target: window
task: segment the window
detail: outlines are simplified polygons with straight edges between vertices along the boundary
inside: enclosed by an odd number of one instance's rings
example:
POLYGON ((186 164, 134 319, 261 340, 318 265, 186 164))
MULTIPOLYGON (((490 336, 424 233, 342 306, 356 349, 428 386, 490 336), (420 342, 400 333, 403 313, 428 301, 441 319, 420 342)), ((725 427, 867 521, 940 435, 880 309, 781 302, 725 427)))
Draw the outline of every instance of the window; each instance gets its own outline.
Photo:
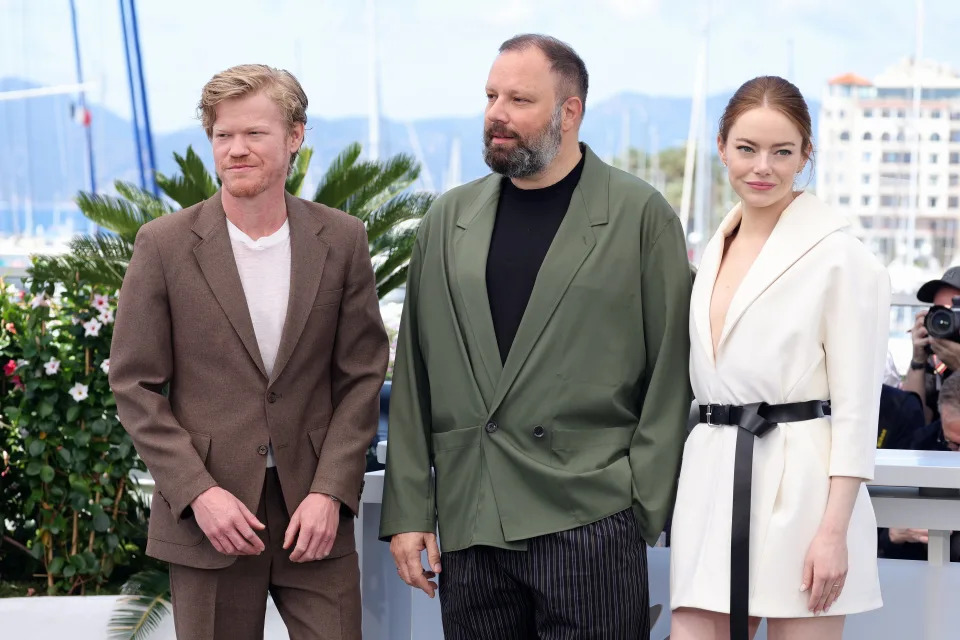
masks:
POLYGON ((906 117, 906 110, 904 109, 898 109, 897 112, 897 117, 901 119, 907 118, 906 117))
POLYGON ((938 109, 936 109, 931 112, 930 117, 933 119, 941 119, 941 111, 938 109))
POLYGON ((869 141, 873 139, 872 134, 869 132, 865 132, 863 135, 862 139, 865 141, 869 141))
POLYGON ((903 131, 899 131, 897 135, 896 139, 899 143, 905 141, 905 135, 903 131))
POLYGON ((938 154, 934 153, 930 154, 929 155, 929 163, 932 164, 937 164, 938 160, 938 154))
POLYGON ((842 141, 847 141, 850 139, 850 135, 848 131, 844 131, 840 133, 839 139, 842 141))
POLYGON ((949 186, 960 186, 960 174, 950 174, 949 179, 949 186))
POLYGON ((931 134, 930 139, 930 141, 936 142, 940 141, 941 138, 939 134, 935 132, 936 133, 931 134))
POLYGON ((885 118, 889 118, 891 114, 891 113, 890 109, 882 109, 881 113, 881 117, 885 118))
POLYGON ((948 207, 954 209, 960 207, 960 197, 956 196, 949 196, 948 201, 948 207))
POLYGON ((846 195, 842 195, 844 196, 839 196, 838 200, 838 204, 842 206, 848 206, 850 203, 850 196, 846 195))
POLYGON ((873 110, 868 108, 869 109, 864 109, 863 113, 863 117, 866 118, 872 118, 873 116, 873 110))
POLYGON ((950 120, 951 120, 955 121, 960 120, 960 112, 951 112, 950 116, 950 120))
POLYGON ((896 206, 897 202, 897 197, 892 195, 880 195, 880 207, 891 207, 896 206))
POLYGON ((954 165, 960 164, 960 152, 951 152, 949 155, 949 164, 954 165))
POLYGON ((872 153, 868 151, 869 152, 863 152, 862 157, 863 162, 870 162, 872 159, 872 153))
POLYGON ((960 142, 960 130, 951 130, 949 138, 950 142, 960 142))
POLYGON ((883 133, 880 140, 885 142, 890 141, 891 137, 889 133, 885 132, 886 133, 883 133))
POLYGON ((845 117, 845 111, 841 109, 840 111, 839 109, 838 116, 841 120, 842 119, 845 117))
POLYGON ((862 177, 862 184, 868 185, 871 181, 871 175, 869 174, 863 174, 862 177))
POLYGON ((928 183, 932 186, 933 186, 937 185, 939 176, 937 174, 933 174, 928 176, 928 183))
POLYGON ((911 154, 908 152, 884 152, 882 156, 882 162, 887 163, 909 163, 911 160, 911 154))
POLYGON ((932 196, 928 198, 928 206, 931 208, 936 208, 937 206, 938 199, 936 196, 932 196))
POLYGON ((871 201, 871 197, 867 195, 863 195, 865 196, 862 196, 861 201, 862 206, 866 207, 870 206, 871 201))

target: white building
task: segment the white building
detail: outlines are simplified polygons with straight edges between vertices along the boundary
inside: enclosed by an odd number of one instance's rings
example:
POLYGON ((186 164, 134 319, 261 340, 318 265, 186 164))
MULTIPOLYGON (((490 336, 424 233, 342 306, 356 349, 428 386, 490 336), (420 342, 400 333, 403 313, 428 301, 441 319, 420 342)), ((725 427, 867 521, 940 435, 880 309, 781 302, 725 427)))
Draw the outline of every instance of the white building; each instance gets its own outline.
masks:
POLYGON ((958 245, 958 218, 960 214, 960 75, 944 66, 926 62, 915 65, 908 59, 871 81, 849 73, 830 80, 821 107, 816 159, 817 195, 849 216, 858 234, 871 249, 888 263, 906 254, 911 187, 916 196, 915 256, 933 270, 960 260, 958 245), (921 87, 919 118, 914 122, 913 87, 917 79, 921 87))

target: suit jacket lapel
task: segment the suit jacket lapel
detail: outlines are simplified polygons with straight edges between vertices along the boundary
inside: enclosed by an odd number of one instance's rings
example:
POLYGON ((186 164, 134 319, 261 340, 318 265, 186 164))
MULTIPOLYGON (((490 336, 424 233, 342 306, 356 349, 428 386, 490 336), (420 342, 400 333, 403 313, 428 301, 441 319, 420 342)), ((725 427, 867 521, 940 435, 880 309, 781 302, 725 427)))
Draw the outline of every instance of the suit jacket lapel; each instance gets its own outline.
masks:
POLYGON ((250 356, 262 374, 266 379, 266 372, 262 360, 239 275, 226 223, 226 215, 223 209, 220 191, 203 204, 192 229, 202 240, 194 249, 194 253, 205 278, 217 300, 250 356))
POLYGON ((460 321, 465 331, 465 339, 472 339, 480 354, 485 379, 477 378, 478 386, 487 406, 491 403, 502 369, 498 345, 493 325, 486 285, 486 265, 500 191, 500 177, 492 174, 487 180, 477 199, 458 216, 457 227, 453 242, 452 258, 457 287, 466 315, 460 321))
MULTIPOLYGON (((833 212, 812 195, 802 193, 785 209, 773 231, 748 271, 731 301, 723 331, 718 346, 718 352, 745 312, 756 299, 788 269, 826 236, 849 225, 847 221, 833 212)), ((727 232, 733 231, 731 225, 727 232)))
POLYGON ((531 295, 504 367, 490 411, 495 411, 510 389, 574 277, 596 244, 596 237, 591 226, 605 224, 608 218, 609 200, 608 192, 609 170, 588 148, 583 147, 587 157, 579 183, 573 194, 569 207, 540 269, 531 295))
POLYGON ((291 356, 303 331, 317 295, 325 261, 329 247, 318 235, 323 226, 321 221, 306 208, 298 198, 285 193, 287 212, 290 228, 291 258, 291 277, 288 307, 276 360, 270 380, 270 384, 277 380, 291 356))

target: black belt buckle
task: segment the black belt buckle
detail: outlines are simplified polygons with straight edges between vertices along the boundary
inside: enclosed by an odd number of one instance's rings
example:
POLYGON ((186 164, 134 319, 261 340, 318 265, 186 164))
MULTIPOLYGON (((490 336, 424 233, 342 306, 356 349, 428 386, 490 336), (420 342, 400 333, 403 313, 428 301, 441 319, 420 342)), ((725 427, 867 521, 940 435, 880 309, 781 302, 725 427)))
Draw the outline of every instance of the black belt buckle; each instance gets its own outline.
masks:
POLYGON ((725 426, 729 424, 729 405, 713 404, 708 404, 706 408, 706 424, 710 426, 725 426))

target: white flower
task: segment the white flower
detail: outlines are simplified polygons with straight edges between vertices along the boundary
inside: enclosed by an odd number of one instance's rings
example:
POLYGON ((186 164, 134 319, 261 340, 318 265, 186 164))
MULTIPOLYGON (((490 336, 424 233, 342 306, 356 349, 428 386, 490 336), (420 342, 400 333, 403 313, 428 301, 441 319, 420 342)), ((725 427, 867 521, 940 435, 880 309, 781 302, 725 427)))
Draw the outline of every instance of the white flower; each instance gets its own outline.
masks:
POLYGON ((45 373, 52 376, 58 373, 60 366, 60 362, 54 358, 52 358, 44 364, 45 373))
POLYGON ((85 331, 85 336, 93 336, 95 337, 99 335, 99 332, 103 325, 95 318, 94 318, 83 324, 85 331))
POLYGON ((112 310, 108 308, 104 308, 100 313, 98 317, 100 321, 104 324, 109 324, 113 323, 114 319, 114 315, 112 310))
POLYGON ((72 396, 75 401, 80 402, 88 397, 88 386, 80 383, 76 383, 69 391, 70 395, 72 396))
POLYGON ((93 306, 99 311, 103 311, 109 308, 109 297, 105 295, 95 294, 94 297, 93 306))
POLYGON ((75 325, 80 324, 81 320, 78 316, 74 316, 71 318, 71 322, 75 327, 75 325))
POLYGON ((107 358, 101 363, 100 367, 104 374, 109 374, 110 360, 111 359, 107 358))
POLYGON ((25 359, 19 359, 21 360, 17 360, 16 364, 18 369, 25 366, 29 364, 29 361, 25 359))
POLYGON ((49 307, 49 303, 46 298, 44 293, 34 297, 31 301, 31 307, 34 309, 44 306, 49 307))

